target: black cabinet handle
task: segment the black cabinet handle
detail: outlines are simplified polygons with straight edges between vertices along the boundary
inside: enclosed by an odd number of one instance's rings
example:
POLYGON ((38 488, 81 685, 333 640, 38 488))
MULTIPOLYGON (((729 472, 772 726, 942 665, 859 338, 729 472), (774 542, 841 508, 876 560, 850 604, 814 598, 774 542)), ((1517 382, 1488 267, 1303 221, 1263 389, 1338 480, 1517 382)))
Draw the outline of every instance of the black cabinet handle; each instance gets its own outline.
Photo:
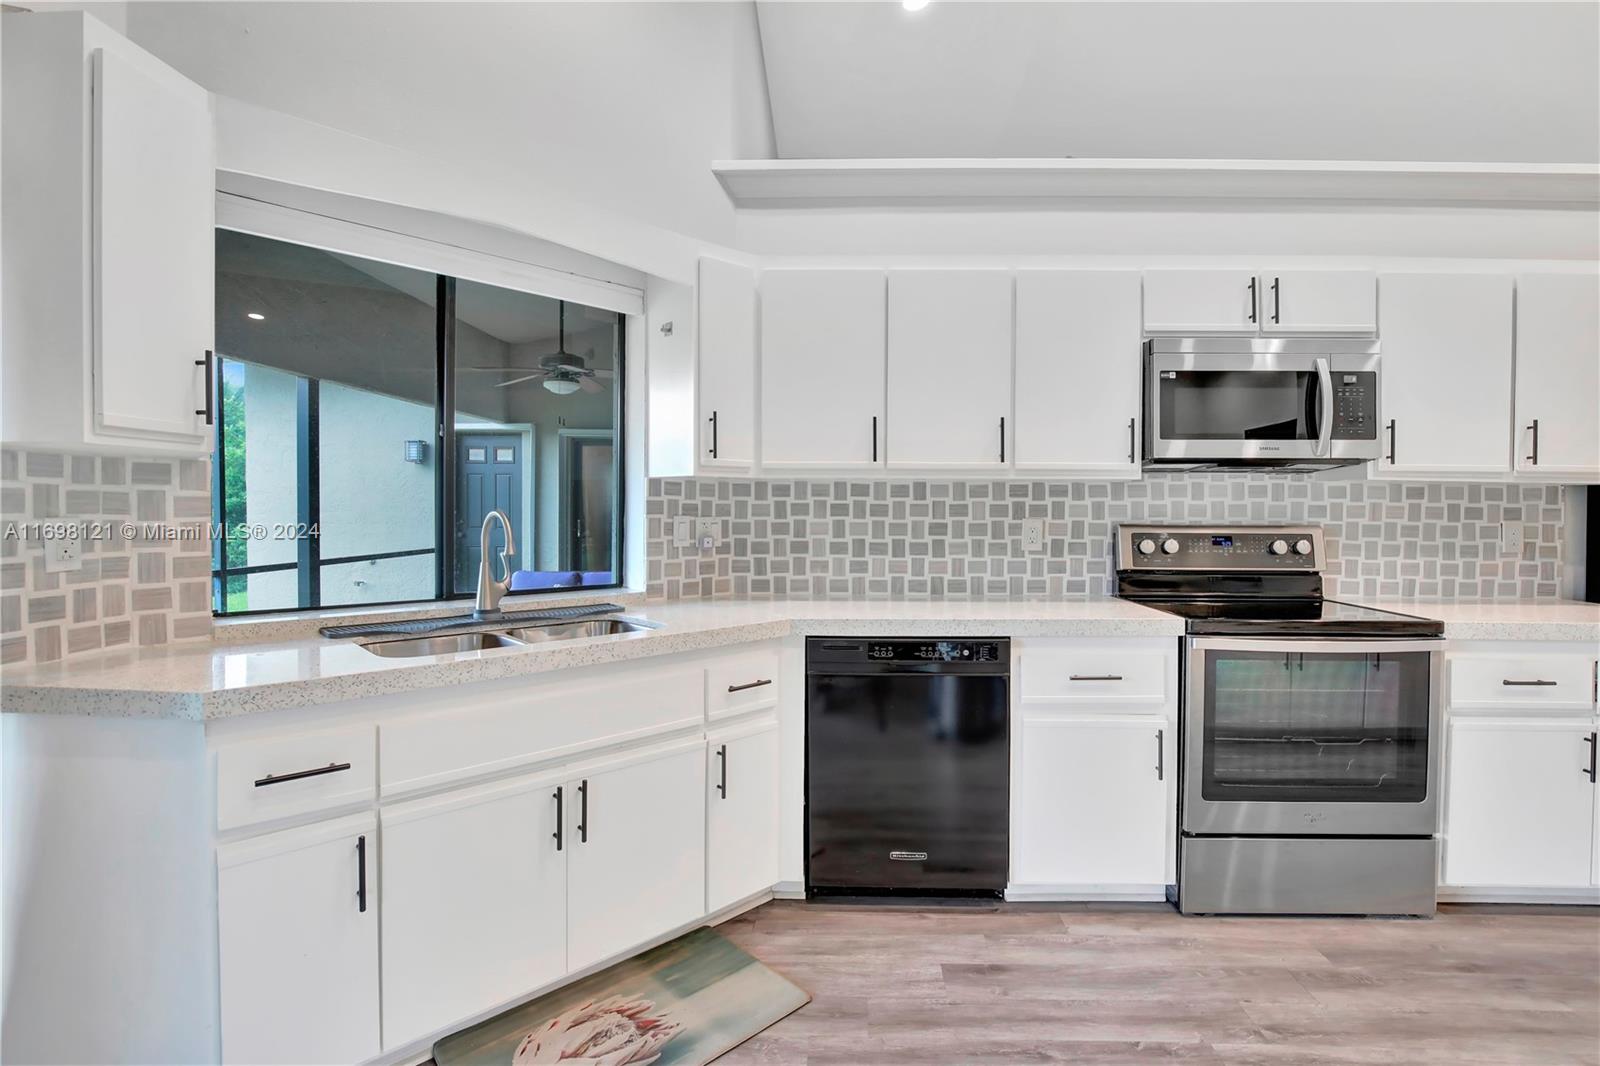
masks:
POLYGON ((358 885, 357 891, 358 905, 358 911, 364 914, 367 909, 366 839, 364 834, 357 837, 358 885))
POLYGON ((727 686, 727 692, 733 693, 772 684, 772 679, 759 679, 752 682, 727 686))
POLYGON ((878 460, 878 416, 872 416, 872 460, 875 464, 878 460))
POLYGON ((1529 427, 1532 432, 1532 442, 1531 453, 1527 458, 1531 465, 1538 465, 1539 419, 1534 418, 1529 427))
POLYGON ((1388 461, 1392 466, 1395 462, 1396 449, 1395 445, 1396 437, 1396 421, 1392 419, 1388 422, 1387 427, 1389 438, 1389 448, 1388 461))
POLYGON ((1069 681, 1120 681, 1124 680, 1122 675, 1075 675, 1069 675, 1069 681))
POLYGON ((564 816, 563 807, 564 791, 562 786, 557 786, 553 794, 556 807, 556 828, 553 837, 558 852, 563 851, 564 816))
POLYGON ((1523 680, 1503 679, 1502 684, 1507 687, 1553 687, 1559 683, 1552 680, 1537 679, 1531 680, 1523 680))
POLYGON ((1249 323, 1257 323, 1257 279, 1253 276, 1248 285, 1248 289, 1250 301, 1250 309, 1248 319, 1249 323))
POLYGON ((1274 277, 1271 287, 1273 301, 1272 322, 1277 325, 1280 321, 1280 278, 1274 277))
POLYGON ((583 779, 578 787, 580 806, 578 829, 580 843, 587 843, 588 824, 587 801, 588 797, 587 780, 583 779))
POLYGON ((1593 731, 1584 739, 1589 747, 1589 759, 1588 766, 1584 772, 1593 785, 1597 779, 1597 757, 1597 749, 1600 749, 1600 735, 1593 731))
POLYGON ((1130 418, 1128 423, 1129 437, 1129 442, 1128 461, 1130 465, 1136 463, 1136 418, 1130 418))
POLYGON ((727 747, 725 743, 719 747, 717 752, 720 762, 720 779, 717 787, 721 798, 727 799, 727 747))
POLYGON ((214 352, 206 349, 204 359, 194 361, 196 366, 203 366, 205 370, 205 407, 195 411, 195 415, 203 415, 207 426, 212 425, 214 420, 213 400, 214 392, 214 352))
POLYGON ((718 455, 718 413, 713 411, 709 419, 711 430, 711 442, 709 453, 711 458, 716 458, 718 455))
POLYGON ((1164 780, 1164 729, 1158 729, 1156 736, 1158 751, 1158 757, 1156 766, 1156 770, 1158 781, 1164 780))
POLYGON ((1000 445, 999 450, 999 461, 1003 464, 1006 460, 1006 445, 1005 418, 1003 415, 999 420, 1000 445))
POLYGON ((269 774, 254 781, 254 787, 261 787, 351 770, 351 763, 331 763, 324 767, 309 769, 278 775, 269 774))

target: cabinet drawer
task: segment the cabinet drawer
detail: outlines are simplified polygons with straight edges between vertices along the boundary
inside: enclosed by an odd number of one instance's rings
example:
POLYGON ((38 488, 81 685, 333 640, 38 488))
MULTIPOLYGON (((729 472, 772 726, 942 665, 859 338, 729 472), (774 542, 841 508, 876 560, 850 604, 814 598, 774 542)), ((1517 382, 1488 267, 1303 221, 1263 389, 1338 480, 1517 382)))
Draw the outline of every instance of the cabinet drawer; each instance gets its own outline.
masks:
POLYGON ((780 654, 776 647, 767 647, 731 654, 714 660, 707 668, 707 716, 714 720, 774 704, 777 700, 779 684, 780 654))
POLYGON ((1517 707, 1584 710, 1594 707, 1595 660, 1587 656, 1530 654, 1523 656, 1464 656, 1451 659, 1449 666, 1449 703, 1454 708, 1504 708, 1517 707))
POLYGON ((384 797, 513 769, 704 724, 704 672, 698 668, 641 673, 626 680, 558 685, 547 688, 501 687, 476 696, 464 688, 460 706, 446 712, 403 719, 381 727, 382 753, 381 790, 384 797))
POLYGON ((1167 656, 1155 651, 1106 649, 1102 647, 1088 647, 1080 649, 1038 649, 1025 652, 1021 670, 1021 698, 1025 700, 1052 700, 1102 704, 1163 704, 1168 699, 1167 656))
POLYGON ((373 725, 367 724, 337 730, 244 741, 219 746, 216 751, 217 826, 223 830, 372 801, 375 787, 375 733, 373 725))

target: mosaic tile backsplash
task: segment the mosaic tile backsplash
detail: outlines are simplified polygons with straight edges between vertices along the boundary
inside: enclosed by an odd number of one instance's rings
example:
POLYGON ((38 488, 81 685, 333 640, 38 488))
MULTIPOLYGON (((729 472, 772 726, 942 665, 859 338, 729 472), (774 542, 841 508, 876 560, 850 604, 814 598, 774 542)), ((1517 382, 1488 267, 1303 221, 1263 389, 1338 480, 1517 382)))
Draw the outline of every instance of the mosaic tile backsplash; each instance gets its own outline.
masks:
POLYGON ((0 623, 0 663, 44 662, 103 649, 209 637, 211 630, 210 552, 204 532, 211 515, 209 463, 201 459, 145 458, 6 448, 0 451, 0 623), (76 522, 104 536, 85 539, 82 569, 46 574, 42 538, 29 525, 39 522, 76 522), (179 539, 167 535, 172 529, 201 535, 179 539))
POLYGON ((1299 475, 1235 474, 1154 474, 1138 482, 651 479, 647 504, 648 595, 653 599, 776 598, 939 599, 1108 595, 1113 587, 1113 533, 1118 522, 1315 524, 1323 527, 1329 558, 1324 590, 1328 596, 1462 600, 1560 599, 1566 490, 1560 486, 1342 481, 1299 475), (718 519, 717 544, 710 550, 673 546, 674 517, 718 519), (1022 522, 1030 517, 1046 519, 1045 551, 1028 553, 1022 547, 1022 522), (1524 523, 1524 546, 1520 556, 1501 556, 1501 521, 1524 523))

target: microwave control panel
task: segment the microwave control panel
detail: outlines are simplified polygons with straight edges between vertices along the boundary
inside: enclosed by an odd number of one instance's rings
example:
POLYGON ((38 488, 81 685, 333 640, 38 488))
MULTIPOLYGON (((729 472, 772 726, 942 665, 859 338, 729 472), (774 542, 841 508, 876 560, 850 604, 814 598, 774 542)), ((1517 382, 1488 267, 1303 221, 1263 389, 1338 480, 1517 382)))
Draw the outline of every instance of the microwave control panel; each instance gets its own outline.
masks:
POLYGON ((1333 371, 1332 375, 1333 407, 1332 439, 1337 440, 1376 440, 1379 434, 1377 404, 1378 374, 1370 371, 1350 372, 1333 371))

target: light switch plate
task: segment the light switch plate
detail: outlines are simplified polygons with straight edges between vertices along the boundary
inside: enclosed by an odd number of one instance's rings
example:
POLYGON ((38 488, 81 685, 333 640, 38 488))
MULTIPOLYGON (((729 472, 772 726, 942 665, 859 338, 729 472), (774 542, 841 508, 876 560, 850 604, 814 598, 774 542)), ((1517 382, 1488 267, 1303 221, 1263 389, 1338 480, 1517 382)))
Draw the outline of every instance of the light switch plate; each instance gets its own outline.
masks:
POLYGON ((1041 518, 1023 520, 1022 535, 1023 551, 1033 553, 1042 551, 1044 547, 1045 531, 1045 520, 1041 518))
POLYGON ((1501 523, 1501 555, 1508 557, 1521 557, 1523 550, 1525 529, 1522 522, 1505 521, 1501 523))
POLYGON ((673 519, 672 528, 672 542, 675 547, 688 547, 693 545, 695 541, 694 536, 693 519, 686 516, 681 516, 673 519))
POLYGON ((83 567, 83 547, 81 535, 47 537, 43 540, 44 552, 44 569, 46 573, 56 573, 78 571, 83 567))

